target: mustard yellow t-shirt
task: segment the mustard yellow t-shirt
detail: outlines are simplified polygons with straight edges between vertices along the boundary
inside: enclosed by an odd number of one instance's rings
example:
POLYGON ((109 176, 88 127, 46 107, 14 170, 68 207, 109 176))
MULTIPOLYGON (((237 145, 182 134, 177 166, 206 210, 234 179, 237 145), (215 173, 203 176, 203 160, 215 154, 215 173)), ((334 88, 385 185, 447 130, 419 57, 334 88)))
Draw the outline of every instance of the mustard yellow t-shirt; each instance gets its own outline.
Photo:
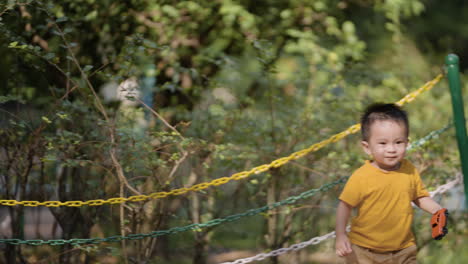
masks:
POLYGON ((357 216, 352 219, 351 226, 351 230, 348 235, 351 243, 380 251, 391 251, 403 249, 415 244, 415 239, 410 229, 413 218, 413 210, 410 202, 420 197, 430 196, 425 189, 417 171, 409 161, 403 160, 399 170, 386 172, 373 166, 370 161, 366 161, 365 164, 354 172, 348 181, 339 199, 357 209, 357 216))

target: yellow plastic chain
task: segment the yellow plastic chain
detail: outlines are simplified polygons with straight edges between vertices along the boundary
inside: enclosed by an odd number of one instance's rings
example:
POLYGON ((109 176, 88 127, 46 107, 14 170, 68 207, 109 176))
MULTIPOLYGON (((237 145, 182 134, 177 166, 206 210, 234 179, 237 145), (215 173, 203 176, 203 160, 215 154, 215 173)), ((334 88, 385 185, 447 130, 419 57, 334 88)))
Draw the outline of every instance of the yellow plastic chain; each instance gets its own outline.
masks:
POLYGON ((422 86, 418 89, 408 94, 400 100, 394 104, 401 106, 412 101, 419 95, 424 92, 429 90, 443 78, 443 74, 440 74, 437 76, 432 80, 428 82, 422 86))
MULTIPOLYGON (((156 199, 180 195, 193 191, 199 191, 212 186, 217 186, 225 184, 233 180, 240 180, 248 177, 254 174, 258 174, 267 171, 272 168, 277 168, 282 166, 292 160, 298 159, 306 155, 311 152, 315 152, 329 144, 336 142, 351 134, 358 132, 361 128, 360 124, 356 124, 341 132, 336 134, 327 139, 313 145, 305 149, 293 153, 288 156, 277 159, 268 164, 260 165, 249 170, 236 173, 228 177, 223 177, 207 182, 197 184, 187 188, 182 188, 176 189, 166 192, 157 192, 146 195, 135 195, 137 196, 111 198, 106 200, 100 199, 84 201, 68 201, 64 202, 58 201, 43 201, 45 202, 32 201, 0 200, 0 205, 11 206, 20 205, 34 207, 38 206, 55 207, 63 206, 74 207, 80 207, 85 205, 92 206, 98 206, 106 204, 118 204, 126 202, 138 202, 150 199, 156 199)), ((399 106, 412 101, 423 92, 429 90, 444 77, 440 73, 437 77, 423 85, 418 89, 408 94, 396 103, 399 106)))

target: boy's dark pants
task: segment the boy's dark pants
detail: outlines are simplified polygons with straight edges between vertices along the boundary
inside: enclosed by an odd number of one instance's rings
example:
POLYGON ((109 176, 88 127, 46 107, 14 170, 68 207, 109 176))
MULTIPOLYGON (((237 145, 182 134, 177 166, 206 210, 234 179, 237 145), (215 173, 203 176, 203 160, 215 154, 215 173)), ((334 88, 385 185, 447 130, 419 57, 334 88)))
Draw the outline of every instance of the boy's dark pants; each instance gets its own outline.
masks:
POLYGON ((345 257, 346 264, 417 264, 416 256, 417 254, 417 247, 414 245, 404 249, 396 251, 390 252, 377 252, 372 250, 352 244, 352 248, 353 252, 349 255, 345 257))

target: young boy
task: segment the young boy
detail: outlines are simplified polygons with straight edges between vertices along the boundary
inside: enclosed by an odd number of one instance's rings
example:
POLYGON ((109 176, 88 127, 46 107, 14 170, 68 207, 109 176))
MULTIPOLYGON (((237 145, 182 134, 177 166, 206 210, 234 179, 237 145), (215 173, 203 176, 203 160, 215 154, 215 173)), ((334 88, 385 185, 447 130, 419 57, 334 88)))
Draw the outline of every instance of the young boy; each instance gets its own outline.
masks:
POLYGON ((442 209, 440 205, 431 199, 425 189, 418 173, 412 164, 404 158, 408 143, 409 127, 406 112, 393 104, 375 104, 368 107, 361 119, 362 137, 362 146, 365 152, 372 158, 352 174, 339 198, 340 200, 337 210, 336 221, 336 254, 341 257, 345 257, 346 263, 357 263, 361 264, 374 263, 381 263, 390 264, 394 263, 411 264, 416 263, 416 247, 414 237, 410 229, 413 217, 411 201, 425 211, 434 214, 442 209), (351 221, 351 230, 347 236, 345 230, 352 208, 357 208, 357 216, 351 221))

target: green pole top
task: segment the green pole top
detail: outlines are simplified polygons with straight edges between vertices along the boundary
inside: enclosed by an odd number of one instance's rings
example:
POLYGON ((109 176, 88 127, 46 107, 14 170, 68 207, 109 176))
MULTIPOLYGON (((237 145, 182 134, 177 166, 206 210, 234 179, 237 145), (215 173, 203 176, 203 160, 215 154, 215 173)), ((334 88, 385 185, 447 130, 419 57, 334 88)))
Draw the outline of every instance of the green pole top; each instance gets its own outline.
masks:
POLYGON ((455 54, 449 54, 448 56, 447 54, 445 61, 447 65, 458 65, 459 63, 459 57, 455 54))
POLYGON ((453 116, 454 121, 456 130, 456 135, 459 152, 460 155, 461 167, 464 177, 465 197, 467 205, 468 203, 468 140, 465 123, 464 110, 462 92, 459 74, 459 65, 458 67, 459 60, 458 56, 454 54, 450 54, 446 56, 447 74, 448 78, 452 104, 453 116))

